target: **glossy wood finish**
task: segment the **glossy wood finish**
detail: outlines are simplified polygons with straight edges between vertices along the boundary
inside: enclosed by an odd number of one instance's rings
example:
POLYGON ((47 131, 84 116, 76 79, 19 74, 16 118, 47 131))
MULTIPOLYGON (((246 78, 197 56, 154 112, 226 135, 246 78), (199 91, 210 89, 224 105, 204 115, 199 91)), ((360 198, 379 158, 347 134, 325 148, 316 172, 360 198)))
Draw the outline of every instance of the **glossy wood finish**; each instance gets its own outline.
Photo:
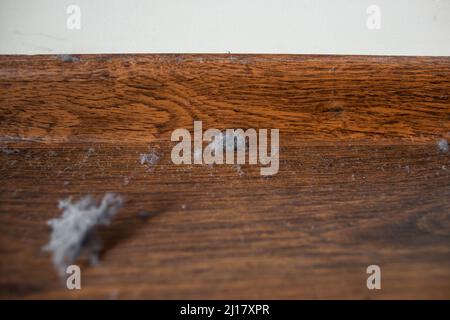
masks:
POLYGON ((436 143, 441 137, 450 141, 450 58, 402 57, 251 55, 88 55, 84 56, 2 56, 0 63, 0 298, 286 298, 450 298, 450 153, 439 150, 436 143), (92 193, 99 199, 107 191, 121 193, 127 202, 110 228, 102 230, 105 246, 100 266, 92 267, 82 261, 82 291, 69 291, 62 286, 47 254, 40 251, 50 235, 45 221, 58 215, 57 201, 68 196, 76 198, 92 193), (207 165, 174 166, 170 158, 171 147, 170 134, 176 128, 192 129, 194 120, 203 120, 203 128, 280 128, 280 172, 272 177, 260 177, 259 166, 207 165), (380 265, 382 272, 382 291, 369 291, 366 287, 366 267, 372 264, 380 265), (140 154, 156 149, 162 159, 153 167, 140 164, 140 154))

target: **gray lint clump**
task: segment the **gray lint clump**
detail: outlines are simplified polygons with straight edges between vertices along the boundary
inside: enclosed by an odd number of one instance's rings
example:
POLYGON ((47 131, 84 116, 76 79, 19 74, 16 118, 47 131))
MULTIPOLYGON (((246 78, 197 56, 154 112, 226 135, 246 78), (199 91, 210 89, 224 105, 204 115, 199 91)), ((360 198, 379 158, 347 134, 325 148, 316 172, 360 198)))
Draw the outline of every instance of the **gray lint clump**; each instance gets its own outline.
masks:
POLYGON ((445 153, 449 151, 449 145, 447 141, 448 140, 442 139, 440 139, 437 143, 437 145, 440 151, 444 152, 445 153))
MULTIPOLYGON (((228 135, 225 131, 219 132, 213 136, 212 142, 207 145, 216 153, 219 150, 221 150, 224 157, 228 153, 233 153, 236 151, 246 150, 245 136, 241 138, 241 135, 235 132, 231 132, 228 135)), ((194 148, 194 159, 202 161, 203 153, 202 148, 194 148)))
POLYGON ((95 227, 102 225, 107 226, 123 204, 123 200, 121 196, 113 193, 106 193, 98 207, 96 202, 91 196, 87 196, 76 202, 72 202, 70 198, 59 201, 59 209, 63 211, 61 217, 49 220, 48 224, 52 229, 49 243, 42 249, 53 253, 53 262, 61 278, 65 276, 67 266, 73 264, 77 258, 85 250, 94 265, 98 260, 98 255, 102 246, 95 227))
MULTIPOLYGON (((216 152, 221 149, 223 150, 224 154, 228 153, 232 153, 235 151, 245 150, 247 149, 245 140, 244 136, 241 140, 239 134, 235 132, 231 134, 227 135, 226 130, 215 135, 213 141, 210 145, 212 149, 216 152)), ((244 171, 242 170, 241 165, 237 164, 235 167, 240 177, 244 175, 244 171)), ((194 153, 194 157, 201 157, 201 151, 198 155, 195 149, 194 153)))
POLYGON ((148 153, 144 153, 140 154, 140 161, 141 165, 145 165, 148 167, 152 167, 158 163, 161 157, 160 153, 159 152, 155 150, 150 150, 152 151, 148 153))
POLYGON ((235 132, 228 136, 225 131, 221 132, 221 133, 214 136, 214 140, 212 144, 212 147, 216 150, 220 148, 223 148, 225 152, 231 152, 237 150, 242 150, 246 148, 245 139, 239 139, 239 135, 235 132))

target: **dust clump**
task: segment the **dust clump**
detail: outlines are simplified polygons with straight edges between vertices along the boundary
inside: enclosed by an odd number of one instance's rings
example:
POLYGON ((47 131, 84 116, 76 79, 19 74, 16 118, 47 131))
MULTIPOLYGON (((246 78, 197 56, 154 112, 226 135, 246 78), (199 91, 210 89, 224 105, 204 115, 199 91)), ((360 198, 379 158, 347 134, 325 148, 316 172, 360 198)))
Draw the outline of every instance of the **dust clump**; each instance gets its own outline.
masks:
POLYGON ((98 263, 98 255, 102 247, 100 239, 96 230, 97 226, 107 226, 123 205, 123 200, 121 196, 113 193, 107 193, 103 198, 99 205, 91 196, 87 196, 76 202, 72 202, 71 198, 59 201, 59 209, 62 210, 62 215, 58 218, 51 219, 47 223, 52 229, 49 242, 42 250, 53 253, 53 263, 58 272, 61 277, 65 276, 67 266, 72 265, 81 253, 86 252, 92 264, 98 263))
POLYGON ((92 148, 92 147, 88 149, 86 154, 88 157, 94 155, 96 153, 95 148, 92 148))
POLYGON ((145 165, 150 168, 157 164, 159 161, 161 157, 160 153, 157 150, 153 149, 148 153, 144 153, 140 154, 140 163, 141 165, 145 165))
POLYGON ((60 54, 62 55, 57 55, 57 56, 61 61, 66 62, 77 62, 81 61, 81 59, 75 56, 67 54, 60 54))
POLYGON ((438 139, 437 145, 438 149, 442 152, 447 153, 449 150, 449 145, 447 140, 445 139, 440 139, 439 141, 438 139))
POLYGON ((240 135, 235 132, 234 132, 230 135, 229 135, 224 131, 214 136, 214 141, 211 145, 211 147, 215 150, 219 149, 224 149, 225 152, 230 152, 238 150, 245 150, 246 146, 245 139, 239 139, 240 135))
POLYGON ((237 164, 239 165, 235 165, 236 172, 238 173, 241 178, 244 174, 245 174, 243 170, 242 169, 241 165, 237 164))

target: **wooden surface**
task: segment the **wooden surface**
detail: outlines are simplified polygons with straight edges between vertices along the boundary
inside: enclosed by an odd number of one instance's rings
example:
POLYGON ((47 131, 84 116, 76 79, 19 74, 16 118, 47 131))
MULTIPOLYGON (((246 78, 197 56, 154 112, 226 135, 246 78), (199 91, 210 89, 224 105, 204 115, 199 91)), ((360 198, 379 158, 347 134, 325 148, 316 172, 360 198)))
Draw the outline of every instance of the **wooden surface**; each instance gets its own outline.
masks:
POLYGON ((89 56, 1 56, 0 62, 0 298, 187 298, 287 298, 291 299, 310 298, 450 298, 450 154, 439 150, 436 143, 441 137, 450 141, 450 58, 244 55, 93 55, 89 56), (82 259, 82 291, 68 291, 59 280, 48 255, 40 250, 50 237, 46 221, 59 215, 56 201, 71 196, 75 199, 91 193, 99 199, 108 191, 120 193, 127 201, 112 225, 101 232, 105 245, 100 266, 90 266, 82 259), (244 165, 240 170, 232 165, 173 165, 170 158, 171 147, 170 134, 176 127, 192 129, 194 120, 203 120, 203 128, 280 128, 280 172, 272 177, 260 177, 258 165, 244 165), (382 290, 370 292, 366 287, 366 267, 372 264, 380 265, 382 273, 382 290), (157 149, 162 158, 153 168, 140 164, 139 155, 157 149), (151 213, 148 219, 141 218, 141 212, 151 213))

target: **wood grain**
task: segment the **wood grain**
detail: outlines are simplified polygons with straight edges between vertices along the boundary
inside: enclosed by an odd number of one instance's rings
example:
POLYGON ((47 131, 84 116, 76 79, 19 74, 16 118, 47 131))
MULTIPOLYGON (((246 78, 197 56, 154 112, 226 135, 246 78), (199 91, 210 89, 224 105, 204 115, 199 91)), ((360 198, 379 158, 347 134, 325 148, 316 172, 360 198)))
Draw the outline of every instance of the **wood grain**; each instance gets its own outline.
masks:
POLYGON ((388 298, 450 298, 450 153, 439 150, 435 142, 442 138, 450 140, 450 58, 407 57, 252 55, 81 55, 72 59, 56 56, 0 56, 0 298, 175 298, 179 299, 208 298, 260 299, 343 298, 383 299, 388 298), (77 199, 88 193, 100 198, 107 191, 121 193, 127 202, 110 228, 101 231, 105 244, 100 266, 92 267, 82 260, 82 291, 68 291, 59 281, 48 254, 40 251, 50 235, 45 221, 58 215, 57 200, 71 196, 77 199), (260 177, 259 166, 203 165, 177 166, 172 163, 170 133, 177 128, 192 129, 194 120, 202 120, 204 128, 280 128, 280 171, 272 177, 260 177), (366 267, 372 264, 380 265, 382 272, 382 290, 370 292, 366 287, 366 267), (162 160, 153 167, 140 164, 139 155, 157 149, 162 160), (148 219, 141 219, 143 210, 151 214, 148 219))

